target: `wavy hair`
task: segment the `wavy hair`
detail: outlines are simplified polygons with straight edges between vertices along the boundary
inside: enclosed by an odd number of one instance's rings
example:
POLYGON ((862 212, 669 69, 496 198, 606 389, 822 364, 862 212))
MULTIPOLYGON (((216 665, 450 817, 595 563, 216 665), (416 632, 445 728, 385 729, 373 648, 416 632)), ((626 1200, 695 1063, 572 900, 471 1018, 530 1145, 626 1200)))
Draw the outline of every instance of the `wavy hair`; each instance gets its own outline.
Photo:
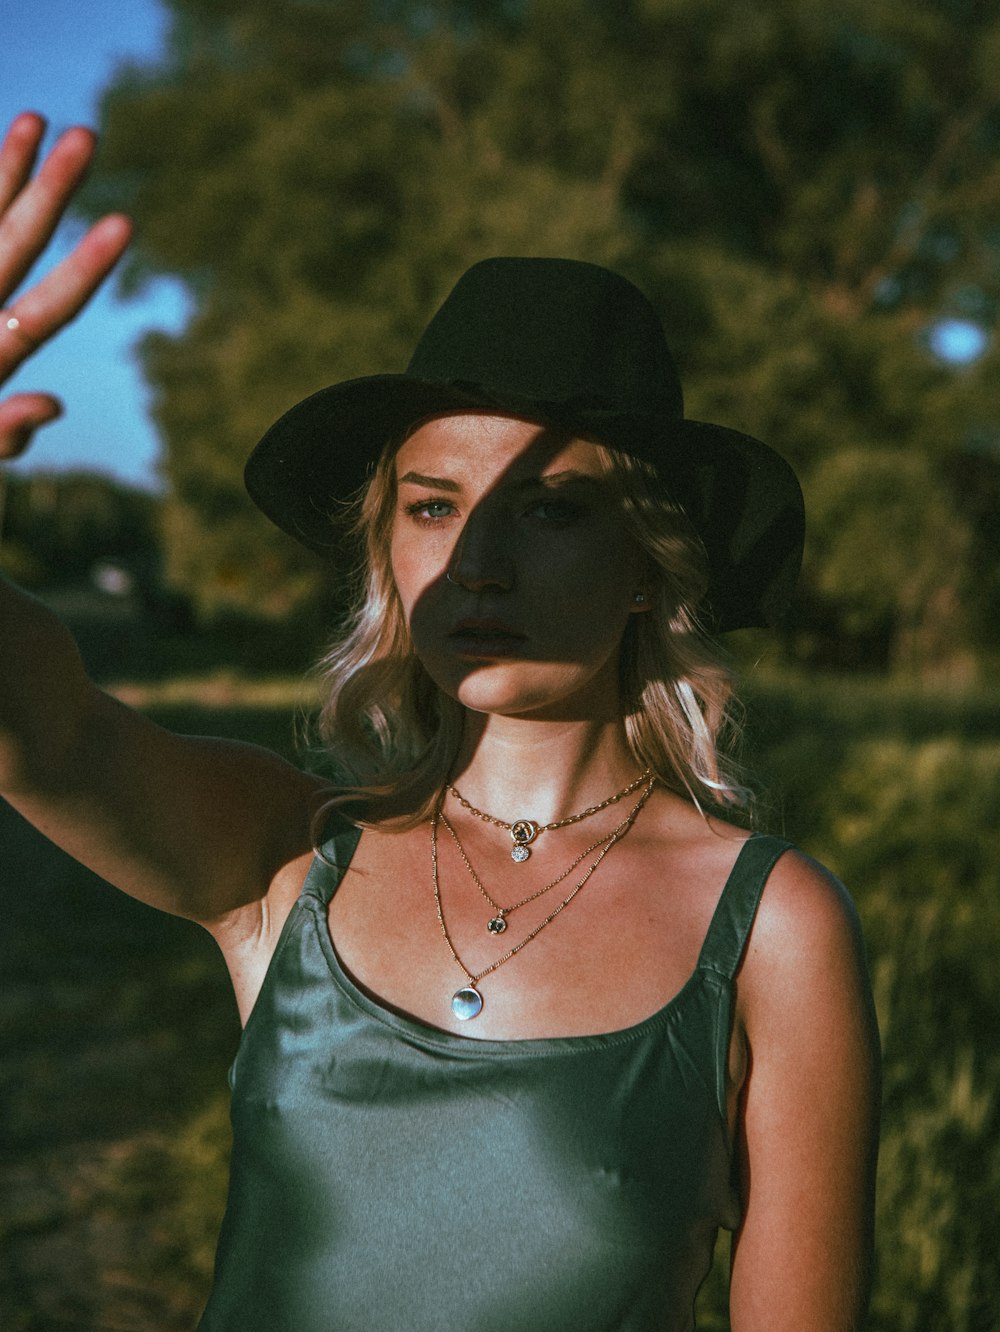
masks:
MULTIPOLYGON (((352 607, 339 633, 315 669, 322 702, 314 729, 320 746, 334 770, 333 794, 318 816, 317 826, 334 804, 361 826, 390 822, 403 829, 428 818, 453 767, 462 737, 464 708, 433 683, 414 651, 391 570, 390 543, 397 498, 394 446, 385 448, 369 484, 345 509, 342 518, 364 551, 353 581, 352 607)), ((617 487, 630 530, 648 561, 650 610, 630 617, 619 655, 620 697, 628 745, 639 768, 650 769, 664 786, 690 799, 703 811, 749 815, 753 803, 733 753, 740 732, 731 677, 716 643, 701 628, 698 613, 709 584, 706 551, 678 504, 669 497, 654 466, 613 447, 597 444, 610 482, 617 487)))

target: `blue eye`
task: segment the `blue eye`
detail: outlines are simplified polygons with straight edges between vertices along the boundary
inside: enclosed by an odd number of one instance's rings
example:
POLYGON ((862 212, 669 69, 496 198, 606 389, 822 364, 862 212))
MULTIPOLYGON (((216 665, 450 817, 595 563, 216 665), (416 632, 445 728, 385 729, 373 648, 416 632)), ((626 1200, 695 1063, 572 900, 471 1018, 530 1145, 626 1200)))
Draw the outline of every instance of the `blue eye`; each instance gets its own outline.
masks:
POLYGON ((405 509, 406 514, 417 522, 427 524, 433 524, 451 516, 455 511, 454 506, 451 502, 440 499, 425 499, 408 504, 405 509))

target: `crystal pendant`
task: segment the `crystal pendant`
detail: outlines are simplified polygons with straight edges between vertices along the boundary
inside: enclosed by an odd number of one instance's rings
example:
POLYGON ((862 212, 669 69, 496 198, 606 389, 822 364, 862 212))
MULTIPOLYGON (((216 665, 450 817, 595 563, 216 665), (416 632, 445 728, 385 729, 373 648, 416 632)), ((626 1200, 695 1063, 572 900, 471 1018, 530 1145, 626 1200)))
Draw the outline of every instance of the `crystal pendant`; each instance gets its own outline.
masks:
POLYGON ((454 1015, 460 1020, 469 1020, 479 1015, 483 1007, 483 998, 473 984, 460 988, 453 996, 451 1002, 454 1015))
POLYGON ((528 860, 531 854, 529 847, 522 845, 515 845, 511 851, 511 857, 513 861, 520 863, 528 860))
POLYGON ((487 928, 490 933, 496 935, 502 934, 507 929, 507 924, 502 913, 488 921, 487 928))

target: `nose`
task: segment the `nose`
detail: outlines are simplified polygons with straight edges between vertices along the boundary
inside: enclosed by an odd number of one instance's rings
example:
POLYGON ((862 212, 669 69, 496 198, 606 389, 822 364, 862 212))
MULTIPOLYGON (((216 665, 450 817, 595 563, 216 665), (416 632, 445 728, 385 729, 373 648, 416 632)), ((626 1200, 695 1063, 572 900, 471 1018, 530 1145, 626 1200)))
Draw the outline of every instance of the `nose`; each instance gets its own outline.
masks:
POLYGON ((446 571, 446 578, 450 582, 476 592, 492 589, 509 592, 514 586, 513 542, 509 524, 504 522, 502 514, 489 511, 491 506, 484 505, 481 509, 470 514, 452 550, 446 571))

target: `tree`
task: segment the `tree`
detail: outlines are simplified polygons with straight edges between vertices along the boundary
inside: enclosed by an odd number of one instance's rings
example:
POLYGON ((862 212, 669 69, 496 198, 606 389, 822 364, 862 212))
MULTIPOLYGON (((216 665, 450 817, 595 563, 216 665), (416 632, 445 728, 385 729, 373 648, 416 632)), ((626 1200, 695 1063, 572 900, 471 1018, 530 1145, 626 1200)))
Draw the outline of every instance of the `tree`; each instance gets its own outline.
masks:
POLYGON ((136 214, 141 242, 127 280, 169 271, 190 285, 197 313, 178 339, 153 338, 144 348, 172 486, 166 521, 170 569, 208 611, 229 603, 281 615, 316 599, 323 578, 314 563, 250 514, 238 477, 246 452, 272 418, 306 392, 348 375, 401 368, 418 330, 460 271, 488 253, 561 254, 608 263, 636 279, 661 309, 689 391, 689 412, 758 433, 794 461, 815 514, 798 630, 787 640, 791 654, 829 662, 841 658, 921 669, 999 640, 983 600, 968 591, 997 521, 989 484, 967 493, 968 458, 991 479, 1000 465, 1000 416, 994 350, 960 372, 930 354, 925 332, 948 313, 993 327, 1000 256, 1000 17, 974 0, 851 0, 833 9, 817 0, 780 0, 750 9, 716 0, 511 0, 488 7, 458 0, 294 0, 279 9, 259 0, 171 0, 173 35, 161 64, 122 75, 104 100, 105 147, 89 206, 125 206, 136 214), (899 491, 915 509, 909 522, 879 522, 895 460, 906 458, 899 491), (920 592, 896 580, 916 541, 921 553, 920 592), (878 608, 878 633, 857 617, 869 589, 878 608), (844 502, 859 522, 842 527, 844 502))
POLYGON ((22 477, 13 472, 0 478, 3 493, 0 517, 0 567, 32 587, 47 588, 85 580, 100 562, 121 562, 154 578, 158 565, 158 498, 93 473, 37 474, 22 477))

